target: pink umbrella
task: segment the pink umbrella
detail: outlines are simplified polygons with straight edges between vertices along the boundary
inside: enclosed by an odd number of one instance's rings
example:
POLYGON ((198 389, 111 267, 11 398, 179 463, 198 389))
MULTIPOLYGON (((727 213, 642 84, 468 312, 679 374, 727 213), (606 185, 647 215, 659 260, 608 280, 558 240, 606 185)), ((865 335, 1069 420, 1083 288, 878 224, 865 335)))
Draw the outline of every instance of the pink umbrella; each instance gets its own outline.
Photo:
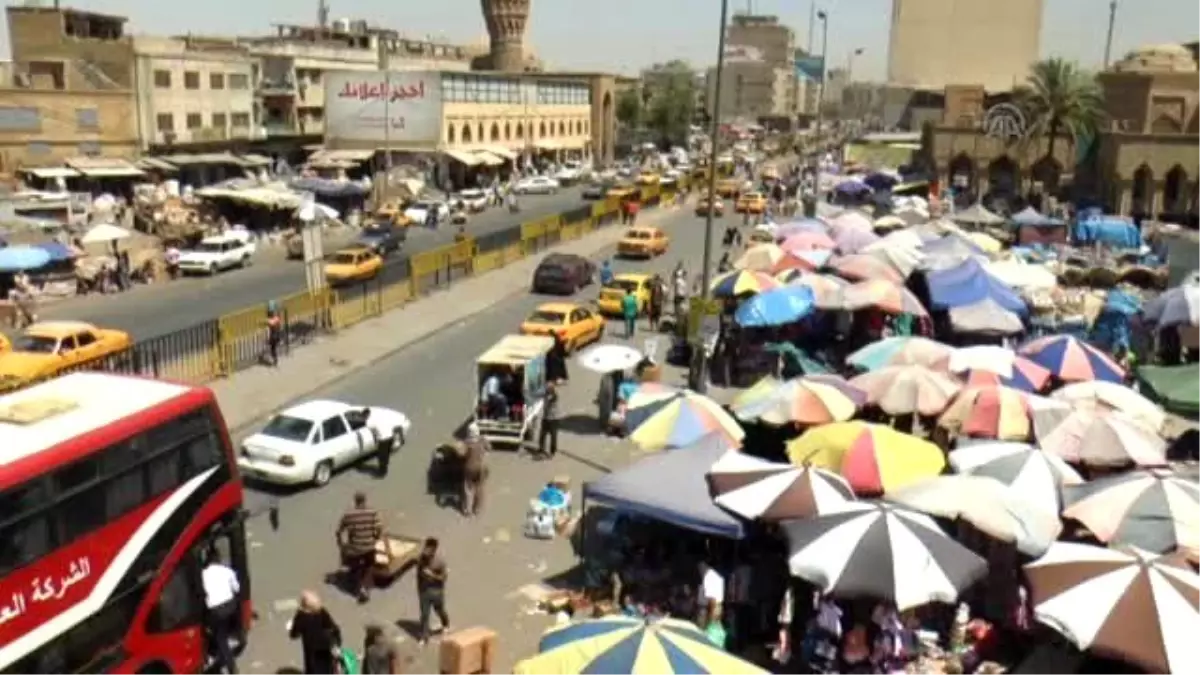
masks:
POLYGON ((872 279, 882 279, 899 284, 904 282, 904 276, 888 263, 874 256, 865 254, 857 254, 838 257, 831 261, 828 266, 840 276, 853 281, 872 279))
POLYGON ((866 392, 869 403, 877 406, 890 415, 918 414, 925 415, 936 415, 942 413, 962 387, 959 383, 944 374, 921 366, 908 365, 887 367, 862 374, 849 380, 849 384, 866 392))
POLYGON ((833 249, 836 245, 833 239, 824 233, 816 232, 801 232, 786 238, 781 247, 789 251, 804 251, 818 249, 833 249))
POLYGON ((885 312, 895 314, 906 313, 918 316, 927 316, 928 312, 912 292, 903 286, 883 279, 870 279, 850 285, 842 290, 842 305, 845 309, 854 311, 870 307, 885 312))
POLYGON ((870 230, 854 228, 847 228, 838 231, 835 236, 836 249, 844 254, 852 254, 860 252, 865 248, 879 241, 880 237, 870 230))
POLYGON ((864 214, 858 211, 848 211, 839 215, 831 221, 830 226, 835 232, 847 229, 863 229, 871 231, 873 227, 873 222, 864 214))
POLYGON ((1102 411, 1095 409, 1080 409, 1071 413, 1057 425, 1048 430, 1035 427, 1039 443, 1043 449, 1056 455, 1067 461, 1094 467, 1121 467, 1131 463, 1143 467, 1166 466, 1166 445, 1162 438, 1129 415, 1115 411, 1102 411))

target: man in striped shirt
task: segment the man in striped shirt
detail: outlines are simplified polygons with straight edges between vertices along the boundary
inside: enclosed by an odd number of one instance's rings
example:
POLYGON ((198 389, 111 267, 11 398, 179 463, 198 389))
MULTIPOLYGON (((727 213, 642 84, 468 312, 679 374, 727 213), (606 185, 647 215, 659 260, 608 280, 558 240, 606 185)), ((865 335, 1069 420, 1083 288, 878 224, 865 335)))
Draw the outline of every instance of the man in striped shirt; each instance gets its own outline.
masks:
POLYGON ((366 496, 363 492, 356 492, 354 496, 354 507, 343 515, 336 534, 336 539, 349 568, 351 579, 357 583, 357 595, 360 603, 365 603, 369 598, 369 588, 371 583, 376 543, 382 538, 383 532, 382 519, 379 512, 368 507, 366 496))

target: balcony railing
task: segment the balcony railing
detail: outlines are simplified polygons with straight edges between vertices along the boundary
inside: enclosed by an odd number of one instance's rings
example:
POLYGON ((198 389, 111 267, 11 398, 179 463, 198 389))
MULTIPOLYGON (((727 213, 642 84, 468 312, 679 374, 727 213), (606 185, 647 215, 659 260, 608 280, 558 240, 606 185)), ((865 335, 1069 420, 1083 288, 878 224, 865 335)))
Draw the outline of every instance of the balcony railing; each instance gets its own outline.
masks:
POLYGON ((261 96, 295 96, 297 93, 297 87, 295 82, 285 80, 283 81, 277 80, 273 81, 269 80, 261 80, 256 87, 256 93, 261 96))

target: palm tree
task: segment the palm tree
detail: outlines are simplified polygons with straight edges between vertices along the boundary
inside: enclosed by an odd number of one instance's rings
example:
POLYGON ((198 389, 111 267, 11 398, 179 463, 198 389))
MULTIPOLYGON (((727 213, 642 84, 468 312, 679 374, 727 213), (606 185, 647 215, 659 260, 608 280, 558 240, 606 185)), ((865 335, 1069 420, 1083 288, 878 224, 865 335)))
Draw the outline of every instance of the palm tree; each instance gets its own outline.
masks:
POLYGON ((1059 136, 1065 132, 1076 145, 1089 139, 1097 132, 1105 117, 1102 92, 1093 74, 1081 70, 1075 62, 1056 57, 1034 63, 1025 85, 1018 89, 1017 98, 1026 117, 1025 141, 1033 141, 1044 136, 1048 137, 1045 159, 1053 160, 1059 136))

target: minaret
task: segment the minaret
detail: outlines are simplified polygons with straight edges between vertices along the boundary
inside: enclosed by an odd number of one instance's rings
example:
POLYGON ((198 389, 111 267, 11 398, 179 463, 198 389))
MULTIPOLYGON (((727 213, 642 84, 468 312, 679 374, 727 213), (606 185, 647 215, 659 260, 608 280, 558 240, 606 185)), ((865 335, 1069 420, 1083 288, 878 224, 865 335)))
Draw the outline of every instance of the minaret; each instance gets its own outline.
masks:
POLYGON ((491 69, 508 72, 520 72, 524 70, 525 56, 523 45, 525 30, 532 0, 481 0, 482 9, 490 40, 490 53, 491 69))

